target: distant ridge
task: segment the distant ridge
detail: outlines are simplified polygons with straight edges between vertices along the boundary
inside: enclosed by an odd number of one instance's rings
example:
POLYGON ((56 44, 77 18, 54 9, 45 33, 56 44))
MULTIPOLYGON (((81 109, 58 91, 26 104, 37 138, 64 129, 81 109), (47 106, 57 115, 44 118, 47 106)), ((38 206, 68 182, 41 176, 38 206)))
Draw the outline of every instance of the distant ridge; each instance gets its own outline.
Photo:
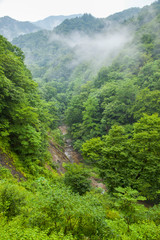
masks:
POLYGON ((53 30, 53 28, 57 26, 63 22, 64 20, 68 19, 77 18, 75 17, 80 17, 83 15, 81 14, 72 14, 74 15, 63 16, 65 15, 54 16, 50 16, 42 20, 36 21, 37 22, 32 22, 32 23, 41 28, 48 30, 53 30))
POLYGON ((3 16, 5 17, 0 18, 0 34, 7 38, 10 42, 13 38, 29 33, 32 33, 37 31, 41 29, 40 28, 31 23, 27 21, 24 22, 13 19, 8 16, 3 16))
POLYGON ((135 16, 139 13, 140 9, 141 8, 131 8, 118 13, 116 13, 106 18, 96 18, 90 14, 75 14, 66 16, 62 15, 56 16, 50 16, 42 20, 36 21, 37 22, 21 21, 15 20, 8 16, 3 16, 5 17, 0 18, 0 34, 7 38, 10 41, 19 36, 22 35, 36 32, 43 29, 46 30, 52 30, 55 28, 56 33, 60 33, 67 34, 73 31, 80 31, 90 33, 102 31, 107 27, 113 22, 115 21, 121 23, 135 16))
POLYGON ((95 17, 90 14, 85 14, 79 17, 77 17, 73 19, 67 19, 65 20, 55 28, 56 33, 65 34, 69 34, 74 31, 78 31, 91 34, 93 33, 100 32, 107 29, 111 28, 115 23, 122 23, 132 18, 137 16, 141 9, 139 8, 130 8, 128 9, 118 13, 113 14, 106 18, 97 18, 95 17))
POLYGON ((134 8, 130 8, 126 10, 116 13, 111 15, 106 18, 108 20, 120 22, 122 22, 138 15, 138 14, 141 10, 141 8, 136 7, 134 8))
POLYGON ((105 28, 105 23, 103 19, 94 17, 90 14, 85 14, 80 17, 77 17, 73 19, 67 19, 64 21, 59 25, 55 28, 55 32, 59 34, 69 34, 74 31, 76 31, 83 32, 89 34, 93 33, 100 32, 105 28))

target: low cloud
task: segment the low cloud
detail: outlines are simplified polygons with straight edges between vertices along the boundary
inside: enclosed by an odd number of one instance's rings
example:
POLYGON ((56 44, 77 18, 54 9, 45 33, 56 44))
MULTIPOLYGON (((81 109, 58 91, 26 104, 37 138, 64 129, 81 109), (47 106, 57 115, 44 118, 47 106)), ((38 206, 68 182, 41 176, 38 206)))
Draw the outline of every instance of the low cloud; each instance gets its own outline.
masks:
POLYGON ((125 27, 124 28, 120 28, 119 30, 112 31, 112 33, 106 33, 94 34, 93 36, 89 36, 83 33, 79 32, 75 32, 71 34, 68 36, 62 36, 64 37, 54 34, 53 34, 50 40, 51 41, 59 41, 66 45, 74 51, 75 55, 75 56, 74 60, 72 64, 77 65, 82 62, 86 61, 87 62, 92 62, 94 66, 98 68, 102 66, 103 64, 108 65, 112 62, 113 58, 118 55, 126 43, 130 41, 132 37, 131 31, 125 27))

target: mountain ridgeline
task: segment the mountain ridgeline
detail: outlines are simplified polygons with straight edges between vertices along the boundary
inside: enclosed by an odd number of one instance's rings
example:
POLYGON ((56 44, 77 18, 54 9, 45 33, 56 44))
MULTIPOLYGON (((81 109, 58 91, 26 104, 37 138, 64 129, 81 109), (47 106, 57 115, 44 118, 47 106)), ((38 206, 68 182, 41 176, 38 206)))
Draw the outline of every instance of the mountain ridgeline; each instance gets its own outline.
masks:
POLYGON ((110 239, 114 240, 147 239, 158 240, 160 235, 160 179, 160 84, 160 0, 141 9, 137 8, 129 9, 102 19, 98 19, 89 14, 65 20, 52 30, 43 30, 19 36, 10 43, 4 37, 0 36, 0 157, 0 238, 4 240, 19 240, 23 239, 44 240, 89 240, 110 239), (83 156, 83 162, 78 164, 60 160, 63 155, 66 159, 64 147, 64 138, 70 144, 83 156), (68 133, 64 136, 59 130, 65 128, 62 124, 68 125, 68 133), (56 163, 54 159, 55 150, 59 153, 56 163), (97 184, 106 185, 102 188, 97 188, 97 184), (61 167, 63 174, 58 171, 61 167))
POLYGON ((28 21, 26 22, 24 22, 18 21, 9 17, 10 16, 6 16, 1 18, 0 19, 0 33, 9 40, 11 41, 14 38, 20 35, 21 35, 38 31, 41 29, 28 21))
POLYGON ((10 41, 11 41, 15 38, 21 35, 27 34, 39 31, 43 29, 44 30, 53 30, 53 28, 62 23, 65 19, 69 19, 82 16, 80 15, 82 14, 74 14, 76 15, 62 16, 52 16, 45 18, 45 19, 34 22, 25 21, 19 21, 12 18, 8 16, 1 17, 0 20, 0 33, 10 41))
POLYGON ((88 34, 92 34, 97 32, 101 32, 105 27, 105 21, 102 20, 104 19, 98 19, 94 17, 90 14, 84 14, 83 16, 79 18, 79 17, 72 19, 71 20, 67 19, 62 23, 58 26, 56 27, 55 32, 59 34, 69 34, 76 31, 78 32, 82 32, 88 34))
POLYGON ((64 20, 69 19, 70 19, 82 16, 82 14, 74 14, 72 15, 66 16, 62 15, 58 16, 50 16, 42 20, 37 21, 35 22, 31 22, 35 25, 41 28, 41 29, 52 30, 53 30, 53 28, 61 24, 64 20))

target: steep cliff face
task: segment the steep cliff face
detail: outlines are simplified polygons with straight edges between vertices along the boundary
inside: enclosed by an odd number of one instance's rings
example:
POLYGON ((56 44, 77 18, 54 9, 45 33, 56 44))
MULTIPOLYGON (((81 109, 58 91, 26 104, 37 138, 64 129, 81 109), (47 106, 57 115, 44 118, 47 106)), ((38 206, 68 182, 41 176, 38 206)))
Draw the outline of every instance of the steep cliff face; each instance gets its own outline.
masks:
POLYGON ((71 139, 69 139, 65 138, 65 136, 67 133, 67 126, 63 125, 64 126, 60 126, 59 128, 61 131, 64 137, 65 146, 63 147, 59 145, 55 142, 54 138, 51 138, 49 144, 49 150, 51 154, 52 158, 52 163, 56 165, 55 166, 58 172, 60 173, 64 173, 65 171, 64 167, 63 166, 64 163, 75 163, 79 164, 82 160, 82 158, 80 154, 74 150, 71 144, 71 139))
POLYGON ((59 145, 55 143, 53 139, 51 139, 49 143, 49 150, 51 154, 52 158, 52 160, 51 160, 56 169, 57 169, 58 173, 64 173, 65 171, 64 166, 63 168, 63 163, 70 163, 70 159, 65 155, 65 149, 60 146, 59 145))
POLYGON ((25 178, 24 173, 23 173, 18 169, 17 168, 15 165, 14 159, 10 156, 5 153, 4 153, 2 149, 0 149, 0 168, 3 167, 4 167, 10 170, 12 175, 20 181, 21 179, 25 180, 25 178))

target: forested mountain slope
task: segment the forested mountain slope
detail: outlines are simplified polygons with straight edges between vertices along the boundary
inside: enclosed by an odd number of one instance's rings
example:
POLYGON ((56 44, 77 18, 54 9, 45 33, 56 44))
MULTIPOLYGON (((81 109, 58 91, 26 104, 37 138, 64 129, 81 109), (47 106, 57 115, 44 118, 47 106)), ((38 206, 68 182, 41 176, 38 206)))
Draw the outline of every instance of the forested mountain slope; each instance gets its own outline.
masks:
MULTIPOLYGON (((157 105, 149 104, 143 108, 143 102, 139 107, 140 101, 144 101, 145 106, 147 102, 143 99, 146 94, 152 94, 152 91, 159 91, 159 46, 160 42, 159 38, 160 34, 160 30, 159 13, 158 9, 160 2, 157 2, 149 7, 145 7, 136 18, 129 22, 129 27, 136 26, 135 33, 133 39, 127 44, 125 46, 121 52, 114 60, 112 64, 108 67, 103 67, 97 75, 95 79, 82 87, 82 92, 87 91, 85 96, 86 98, 81 103, 81 115, 76 118, 80 121, 85 119, 84 114, 87 114, 86 110, 87 106, 85 102, 91 97, 92 104, 96 104, 93 108, 93 114, 95 112, 96 116, 91 116, 90 121, 93 121, 93 125, 98 129, 100 134, 110 128, 113 124, 117 123, 125 125, 127 124, 131 124, 140 118, 144 112, 150 114, 155 112, 159 113, 159 106, 157 98, 157 105), (148 109, 150 105, 151 109, 148 109), (97 105, 99 109, 98 111, 97 105), (95 107, 96 112, 94 110, 95 107)), ((76 95, 80 98, 80 92, 76 95)), ((89 108, 89 114, 92 114, 89 108)), ((152 95, 154 96, 156 92, 152 95)), ((92 125, 91 127, 93 132, 92 125)), ((86 132, 85 128, 84 132, 86 132)))
POLYGON ((13 40, 13 43, 22 48, 26 55, 26 59, 25 61, 32 73, 35 81, 38 82, 40 87, 43 88, 42 93, 47 100, 55 99, 60 103, 62 112, 66 105, 67 97, 65 93, 68 88, 79 88, 79 85, 87 81, 92 79, 103 65, 109 65, 125 44, 130 40, 131 36, 130 30, 126 29, 126 26, 121 26, 118 30, 117 23, 114 28, 110 28, 110 24, 106 25, 105 21, 101 19, 97 19, 90 15, 85 14, 84 16, 69 20, 69 24, 67 25, 65 21, 53 31, 39 31, 39 32, 22 36, 13 40), (72 25, 75 25, 74 29, 72 29, 72 25), (105 27, 105 29, 101 29, 101 26, 105 27), (55 33, 60 30, 60 34, 55 33), (65 28, 68 26, 68 30, 65 28), (66 34, 64 33, 70 31, 66 34))
POLYGON ((160 98, 160 74, 159 70, 160 66, 159 54, 160 46, 160 28, 159 13, 160 0, 149 7, 145 7, 140 13, 137 18, 131 20, 129 24, 136 26, 135 31, 135 35, 109 67, 103 67, 94 80, 87 83, 81 87, 77 93, 73 92, 72 97, 66 111, 66 120, 70 128, 71 135, 75 142, 75 147, 82 150, 83 155, 87 162, 96 166, 100 169, 102 177, 106 180, 108 187, 113 192, 113 187, 122 186, 131 186, 139 191, 148 198, 155 198, 160 185, 158 177, 160 173, 159 154, 159 148, 160 140, 159 136, 160 130, 160 120, 159 116, 160 110, 159 104, 160 98))
POLYGON ((90 14, 85 14, 81 17, 77 17, 71 20, 67 19, 65 21, 55 28, 55 32, 59 34, 69 34, 75 31, 80 32, 86 33, 88 34, 92 34, 97 32, 101 32, 105 27, 105 22, 103 19, 99 19, 94 17, 90 14))
POLYGON ((54 30, 52 29, 61 23, 66 19, 69 19, 82 16, 79 14, 74 14, 76 15, 62 16, 51 16, 42 20, 36 21, 38 22, 20 21, 16 20, 8 16, 2 17, 0 19, 0 33, 10 41, 11 41, 15 38, 21 35, 27 34, 39 31, 42 29, 45 30, 54 30))
POLYGON ((53 28, 62 23, 64 20, 74 18, 79 17, 83 14, 74 14, 72 15, 66 16, 62 15, 58 16, 50 16, 42 20, 37 21, 35 22, 31 22, 35 25, 43 29, 49 30, 53 30, 53 28))
POLYGON ((1 144, 4 148, 6 147, 10 147, 10 149, 16 153, 21 156, 26 165, 31 165, 38 158, 43 162, 43 157, 45 153, 46 143, 46 135, 45 128, 46 130, 45 118, 41 110, 44 106, 40 104, 40 99, 38 95, 37 86, 35 82, 31 78, 31 74, 24 64, 23 62, 24 56, 21 50, 15 46, 13 46, 4 38, 0 35, 0 70, 1 106, 0 110, 1 114, 0 123, 0 136, 1 144))
POLYGON ((0 33, 9 40, 11 41, 14 38, 24 34, 35 32, 40 30, 40 28, 29 22, 30 21, 26 22, 18 21, 9 17, 10 16, 7 16, 0 18, 0 33))
POLYGON ((90 35, 73 34, 61 37, 54 32, 42 31, 35 34, 30 34, 16 39, 26 52, 27 56, 26 63, 30 58, 32 72, 39 85, 39 90, 24 62, 24 54, 20 49, 7 41, 4 37, 0 36, 0 110, 1 114, 0 123, 0 164, 4 163, 0 167, 0 237, 4 240, 19 240, 24 239, 41 240, 86 240, 113 239, 111 240, 147 239, 158 240, 160 235, 160 119, 159 115, 160 109, 160 17, 160 0, 155 3, 142 9, 137 16, 115 26, 109 34, 92 34, 92 42, 90 35), (57 126, 62 122, 66 123, 75 148, 82 152, 85 164, 64 164, 65 173, 61 175, 56 172, 57 166, 51 159, 48 149, 48 144, 53 138, 57 145, 64 143, 57 126), (91 186, 91 179, 96 179, 105 183, 107 191, 91 186), (19 181, 7 170, 14 167, 20 171, 24 177, 19 181), (10 166, 6 168, 7 157, 11 159, 10 166), (144 207, 144 202, 148 207, 144 207))
POLYGON ((125 10, 121 12, 119 12, 109 16, 109 17, 106 18, 107 21, 111 21, 122 22, 127 21, 127 20, 137 16, 138 14, 141 10, 140 8, 132 8, 125 10))
MULTIPOLYGON (((126 21, 121 21, 127 13, 119 14, 118 18, 115 16, 113 28, 107 28, 104 19, 98 19, 86 14, 80 18, 65 21, 52 32, 39 32, 35 34, 27 35, 14 40, 27 54, 27 61, 34 62, 30 67, 34 76, 40 84, 42 96, 50 103, 56 104, 62 115, 70 129, 69 129, 75 148, 82 151, 86 160, 101 169, 101 175, 106 181, 110 190, 113 191, 114 187, 131 185, 149 198, 157 198, 156 190, 158 192, 159 181, 157 177, 154 182, 155 185, 151 188, 152 180, 154 175, 158 176, 160 171, 158 152, 154 140, 149 155, 145 152, 143 158, 149 159, 142 161, 141 167, 137 165, 141 156, 135 156, 134 152, 143 151, 138 148, 138 144, 143 144, 143 137, 138 143, 137 134, 141 134, 141 124, 146 121, 146 130, 145 135, 149 134, 151 125, 148 125, 151 120, 156 129, 155 138, 159 142, 159 115, 160 83, 159 72, 160 62, 159 58, 160 34, 160 27, 159 14, 160 0, 140 10, 128 10, 129 15, 134 12, 136 14, 126 21), (124 148, 124 153, 127 157, 123 159, 124 163, 128 161, 129 156, 132 156, 129 169, 124 164, 124 170, 126 174, 120 171, 117 176, 115 181, 113 175, 117 167, 122 170, 120 162, 117 166, 112 165, 109 171, 109 166, 104 163, 108 157, 105 152, 105 135, 113 131, 115 125, 118 126, 117 133, 125 137, 129 149, 126 153, 124 148), (99 152, 94 156, 94 149, 89 150, 89 146, 99 141, 99 137, 102 137, 99 152), (149 165, 151 178, 147 178, 149 173, 145 168, 146 161, 150 162, 151 157, 157 169, 149 165), (101 164, 99 159, 104 159, 101 164), (144 182, 147 182, 146 187, 144 187, 144 182), (93 155, 97 160, 91 157, 93 155), (132 149, 129 148, 131 143, 132 149), (92 137, 96 139, 92 141, 92 137), (141 188, 143 185, 143 192, 141 188), (106 29, 107 33, 103 30, 106 29)), ((121 145, 117 147, 121 150, 121 145)), ((148 137, 148 141, 152 141, 148 137)))
POLYGON ((104 31, 105 32, 109 30, 111 29, 109 28, 115 28, 115 25, 119 23, 123 23, 129 19, 133 18, 133 17, 137 16, 140 11, 140 8, 131 8, 121 12, 113 14, 106 18, 96 18, 94 17, 90 14, 85 14, 81 17, 80 18, 78 17, 75 18, 70 20, 68 19, 63 22, 55 28, 56 33, 63 34, 69 34, 75 31, 80 32, 82 32, 88 34, 93 34, 98 32, 99 33, 104 31))

